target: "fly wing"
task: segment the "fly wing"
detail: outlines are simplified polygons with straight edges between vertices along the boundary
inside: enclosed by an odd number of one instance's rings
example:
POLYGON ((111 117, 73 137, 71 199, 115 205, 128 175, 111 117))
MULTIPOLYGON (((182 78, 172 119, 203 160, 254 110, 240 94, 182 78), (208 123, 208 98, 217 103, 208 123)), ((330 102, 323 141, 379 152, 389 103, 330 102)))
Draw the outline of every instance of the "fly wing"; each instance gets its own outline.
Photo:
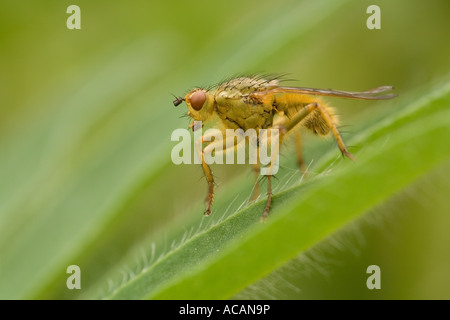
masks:
POLYGON ((382 95, 382 93, 393 90, 393 86, 382 86, 373 89, 361 92, 356 92, 346 91, 327 89, 320 89, 301 87, 276 87, 272 89, 268 90, 268 92, 273 93, 290 93, 305 94, 314 95, 329 96, 347 98, 352 99, 375 100, 384 100, 393 98, 398 95, 391 93, 382 95))

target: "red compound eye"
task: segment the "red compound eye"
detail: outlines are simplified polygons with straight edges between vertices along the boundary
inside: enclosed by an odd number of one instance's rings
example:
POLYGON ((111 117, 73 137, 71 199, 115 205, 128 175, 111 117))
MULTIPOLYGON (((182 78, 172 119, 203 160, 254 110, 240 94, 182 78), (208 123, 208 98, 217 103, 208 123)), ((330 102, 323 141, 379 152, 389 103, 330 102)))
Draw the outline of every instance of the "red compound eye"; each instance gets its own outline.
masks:
POLYGON ((193 108, 197 111, 199 111, 203 106, 206 100, 206 95, 204 91, 200 90, 192 94, 190 98, 190 103, 193 108))

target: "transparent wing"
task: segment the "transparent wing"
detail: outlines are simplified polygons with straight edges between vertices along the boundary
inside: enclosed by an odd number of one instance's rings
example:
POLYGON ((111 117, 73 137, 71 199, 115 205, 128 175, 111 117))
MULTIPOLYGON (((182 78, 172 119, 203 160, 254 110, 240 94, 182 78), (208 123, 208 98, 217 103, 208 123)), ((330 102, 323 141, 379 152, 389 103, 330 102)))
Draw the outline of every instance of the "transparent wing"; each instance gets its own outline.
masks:
POLYGON ((394 88, 391 86, 382 86, 373 89, 361 92, 356 92, 346 91, 327 89, 320 89, 300 87, 277 87, 267 90, 266 93, 292 93, 314 95, 329 96, 347 98, 352 99, 375 100, 384 100, 393 98, 397 96, 396 94, 392 93, 382 95, 382 94, 392 90, 394 88))

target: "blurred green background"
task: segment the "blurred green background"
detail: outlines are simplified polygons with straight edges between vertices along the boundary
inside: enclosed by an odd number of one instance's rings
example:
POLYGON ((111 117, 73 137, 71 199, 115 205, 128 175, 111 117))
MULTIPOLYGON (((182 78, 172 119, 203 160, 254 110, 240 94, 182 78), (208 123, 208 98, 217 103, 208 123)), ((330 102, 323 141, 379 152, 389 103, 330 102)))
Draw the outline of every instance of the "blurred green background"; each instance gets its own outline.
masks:
MULTIPOLYGON (((206 188, 200 167, 170 163, 171 133, 175 128, 186 128, 190 121, 181 117, 186 111, 185 104, 174 109, 171 94, 183 95, 192 87, 210 85, 234 74, 247 72, 288 73, 292 85, 360 91, 383 85, 394 85, 400 98, 419 99, 431 85, 448 76, 450 69, 450 43, 448 39, 450 5, 448 1, 255 1, 63 1, 3 1, 0 5, 0 299, 72 299, 82 297, 85 292, 93 292, 92 298, 109 287, 108 279, 133 273, 140 251, 147 257, 167 252, 175 236, 187 232, 201 219, 206 188), (66 290, 67 265, 78 264, 82 271, 82 292, 66 290), (368 30, 366 7, 375 3, 381 7, 381 30, 368 30), (81 31, 66 28, 67 7, 72 4, 81 7, 81 31)), ((334 236, 332 240, 300 256, 235 296, 242 299, 364 298, 450 298, 450 268, 449 167, 445 164, 334 236), (383 272, 382 290, 370 291, 365 286, 365 267, 371 264, 379 264, 383 272)), ((216 214, 220 215, 232 213, 250 193, 253 176, 242 166, 215 166, 218 179, 216 214), (250 188, 246 194, 236 194, 234 186, 244 181, 250 188), (228 213, 227 204, 235 199, 228 213)), ((397 102, 374 103, 333 99, 346 131, 353 132, 365 124, 387 115, 397 102)), ((332 141, 309 138, 305 146, 306 162, 335 147, 332 141)), ((293 154, 285 153, 284 166, 295 168, 293 154)))

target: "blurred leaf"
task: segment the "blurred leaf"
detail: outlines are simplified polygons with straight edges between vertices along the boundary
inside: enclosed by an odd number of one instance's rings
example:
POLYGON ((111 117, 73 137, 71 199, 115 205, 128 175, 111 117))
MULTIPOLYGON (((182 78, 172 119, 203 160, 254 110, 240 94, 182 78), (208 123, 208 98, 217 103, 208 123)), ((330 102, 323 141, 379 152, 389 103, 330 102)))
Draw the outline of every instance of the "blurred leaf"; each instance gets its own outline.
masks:
MULTIPOLYGON (((213 169, 219 183, 212 218, 202 218, 204 190, 201 169, 196 166, 175 166, 170 161, 170 134, 173 129, 187 126, 188 120, 179 118, 186 110, 172 108, 171 93, 180 95, 192 86, 211 84, 236 73, 249 72, 289 72, 299 85, 362 91, 376 85, 394 84, 402 96, 409 91, 416 97, 422 97, 429 83, 448 72, 450 42, 441 41, 448 27, 448 1, 433 0, 431 4, 418 1, 382 1, 382 29, 373 31, 365 28, 366 10, 371 1, 310 1, 282 0, 275 2, 243 1, 212 2, 207 0, 158 2, 86 1, 80 0, 83 30, 71 31, 65 25, 67 3, 58 1, 38 2, 2 2, 0 13, 0 115, 0 298, 67 298, 108 296, 104 292, 125 284, 143 270, 162 265, 167 253, 199 232, 205 232, 248 204, 253 177, 240 166, 219 166, 213 169), (82 290, 67 290, 65 269, 71 264, 80 265, 82 272, 82 290)), ((350 141, 345 138, 363 163, 367 152, 368 159, 373 156, 368 146, 394 134, 389 128, 407 126, 410 121, 407 114, 390 117, 400 100, 365 107, 367 102, 340 100, 336 103, 343 123, 352 125, 351 130, 362 133, 350 141)), ((321 184, 324 177, 314 178, 290 191, 284 191, 303 179, 298 171, 288 168, 294 159, 287 156, 273 189, 277 194, 272 221, 284 211, 282 201, 289 206, 290 197, 321 184)), ((307 139, 304 156, 311 162, 311 175, 339 174, 342 163, 335 161, 336 150, 332 140, 307 139)), ((244 237, 253 233, 252 211, 256 220, 263 200, 244 211, 250 220, 234 231, 244 237)), ((421 102, 415 105, 425 119, 429 115, 421 102)), ((223 245, 225 251, 236 240, 228 239, 223 245)), ((204 264, 211 263, 220 256, 214 254, 204 264)))

